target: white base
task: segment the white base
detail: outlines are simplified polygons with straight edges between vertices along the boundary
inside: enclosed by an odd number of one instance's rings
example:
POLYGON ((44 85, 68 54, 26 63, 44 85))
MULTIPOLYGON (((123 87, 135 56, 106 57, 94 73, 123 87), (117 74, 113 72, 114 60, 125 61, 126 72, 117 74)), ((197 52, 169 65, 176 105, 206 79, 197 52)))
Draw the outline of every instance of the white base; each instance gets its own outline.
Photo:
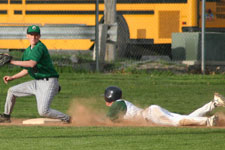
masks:
POLYGON ((59 119, 44 118, 43 118, 34 118, 36 119, 31 119, 25 120, 21 123, 26 124, 35 124, 33 125, 38 124, 55 123, 60 122, 62 121, 59 119))

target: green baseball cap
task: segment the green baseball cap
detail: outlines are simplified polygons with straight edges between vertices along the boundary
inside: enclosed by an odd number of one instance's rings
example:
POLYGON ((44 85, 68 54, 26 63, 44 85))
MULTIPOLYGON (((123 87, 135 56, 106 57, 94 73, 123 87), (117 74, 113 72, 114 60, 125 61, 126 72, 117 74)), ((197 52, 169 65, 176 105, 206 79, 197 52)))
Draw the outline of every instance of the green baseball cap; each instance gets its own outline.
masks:
POLYGON ((27 29, 27 34, 31 34, 34 33, 32 34, 36 33, 40 34, 40 30, 39 26, 33 25, 31 27, 30 25, 27 29))

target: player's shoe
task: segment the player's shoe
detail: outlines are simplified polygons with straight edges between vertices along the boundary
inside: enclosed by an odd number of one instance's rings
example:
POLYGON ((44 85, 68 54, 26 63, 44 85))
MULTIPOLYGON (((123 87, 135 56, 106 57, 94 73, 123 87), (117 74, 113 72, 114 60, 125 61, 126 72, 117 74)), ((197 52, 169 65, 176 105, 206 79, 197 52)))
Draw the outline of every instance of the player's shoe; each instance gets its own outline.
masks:
POLYGON ((215 106, 218 107, 220 106, 225 107, 225 98, 221 95, 219 93, 215 93, 214 96, 214 100, 213 101, 215 106))
POLYGON ((212 127, 212 126, 216 126, 218 122, 218 118, 219 120, 218 116, 214 115, 210 117, 207 119, 207 126, 212 127))
POLYGON ((10 115, 0 114, 0 123, 10 123, 11 122, 10 117, 10 115))
POLYGON ((66 124, 72 123, 71 122, 71 118, 70 115, 68 119, 62 119, 62 122, 66 124))

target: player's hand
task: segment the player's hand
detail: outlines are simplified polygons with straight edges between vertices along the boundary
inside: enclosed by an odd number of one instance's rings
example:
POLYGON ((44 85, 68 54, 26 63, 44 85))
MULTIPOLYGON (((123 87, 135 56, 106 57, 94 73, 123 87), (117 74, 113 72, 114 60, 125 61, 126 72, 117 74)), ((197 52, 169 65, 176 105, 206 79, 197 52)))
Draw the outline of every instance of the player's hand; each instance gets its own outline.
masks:
POLYGON ((7 84, 9 83, 7 82, 13 80, 14 79, 10 76, 4 76, 3 79, 4 83, 7 84))

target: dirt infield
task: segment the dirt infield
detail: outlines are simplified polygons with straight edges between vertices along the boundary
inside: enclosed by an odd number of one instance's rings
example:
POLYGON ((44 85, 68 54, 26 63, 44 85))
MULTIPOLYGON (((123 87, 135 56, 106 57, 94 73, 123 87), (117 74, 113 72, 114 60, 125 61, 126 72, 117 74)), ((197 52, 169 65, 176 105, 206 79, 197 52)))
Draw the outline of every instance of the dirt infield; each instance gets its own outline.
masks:
MULTIPOLYGON (((154 124, 144 121, 146 120, 131 121, 133 122, 127 121, 125 121, 117 123, 113 123, 106 118, 104 113, 100 112, 97 111, 81 104, 76 103, 76 105, 71 106, 69 112, 72 117, 72 121, 70 124, 66 124, 61 122, 55 122, 53 123, 51 122, 43 124, 31 125, 24 125, 23 122, 23 121, 28 119, 17 118, 11 118, 11 123, 0 123, 0 125, 6 126, 74 126, 78 127, 83 126, 110 126, 108 127, 117 126, 140 126, 144 127, 151 126, 159 126, 154 124)), ((213 127, 214 128, 225 128, 225 114, 219 113, 218 112, 219 120, 217 126, 213 127)), ((206 128, 205 126, 184 126, 187 127, 201 127, 206 128)))

